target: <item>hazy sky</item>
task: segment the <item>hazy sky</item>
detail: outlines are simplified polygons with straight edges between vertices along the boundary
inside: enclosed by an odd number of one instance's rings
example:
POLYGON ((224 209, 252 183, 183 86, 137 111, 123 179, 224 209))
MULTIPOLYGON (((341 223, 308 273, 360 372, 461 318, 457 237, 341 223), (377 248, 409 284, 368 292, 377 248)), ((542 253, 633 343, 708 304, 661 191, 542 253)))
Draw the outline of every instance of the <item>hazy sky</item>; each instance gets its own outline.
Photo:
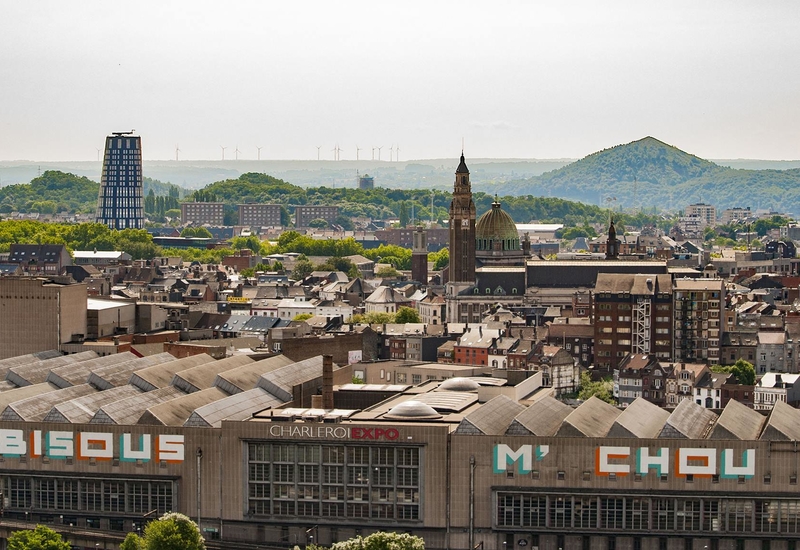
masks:
POLYGON ((400 159, 457 157, 463 137, 468 157, 525 158, 575 158, 650 135, 704 158, 799 159, 800 151, 800 2, 794 1, 499 1, 465 2, 405 1, 141 1, 129 2, 0 0, 0 160, 94 160, 108 133, 133 129, 142 136, 145 159, 174 159, 176 143, 183 159, 220 159, 223 145, 230 160, 238 144, 241 158, 256 158, 258 145, 263 159, 316 159, 319 144, 322 158, 332 159, 337 142, 343 159, 371 158, 373 146, 382 146, 381 159, 389 161, 391 146, 400 145, 400 159))

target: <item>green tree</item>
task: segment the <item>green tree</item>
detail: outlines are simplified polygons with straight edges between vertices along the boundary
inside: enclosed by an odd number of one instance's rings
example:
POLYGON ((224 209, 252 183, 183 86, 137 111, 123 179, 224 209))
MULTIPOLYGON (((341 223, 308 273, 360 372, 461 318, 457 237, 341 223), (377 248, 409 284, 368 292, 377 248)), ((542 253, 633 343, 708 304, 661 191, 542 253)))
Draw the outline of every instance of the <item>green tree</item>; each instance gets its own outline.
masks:
POLYGON ((70 550, 71 546, 68 542, 64 541, 61 536, 55 531, 43 525, 38 525, 32 530, 19 530, 12 533, 8 540, 8 544, 7 548, 10 550, 70 550))
POLYGON ((129 532, 123 541, 120 545, 120 550, 144 550, 143 547, 144 542, 143 539, 133 532, 129 532))
POLYGON ((196 523, 186 516, 178 513, 167 513, 157 520, 147 524, 144 535, 144 549, 149 550, 205 550, 205 541, 196 523))
POLYGON ((400 227, 404 228, 408 225, 409 221, 409 216, 408 209, 406 201, 402 201, 399 207, 399 211, 398 215, 399 219, 400 227))
POLYGON ((309 313, 303 313, 296 315, 292 320, 292 321, 296 321, 301 322, 299 321, 304 321, 313 317, 313 315, 309 313))
POLYGON ((393 267, 389 266, 385 266, 380 268, 375 272, 375 276, 381 278, 391 278, 398 277, 402 274, 393 267))
POLYGON ((711 366, 711 370, 714 372, 725 373, 734 373, 738 383, 742 385, 755 385, 756 376, 755 369, 753 364, 743 359, 739 359, 732 365, 725 366, 715 365, 711 366))
POLYGON ((582 400, 587 400, 593 396, 612 404, 616 404, 613 395, 613 384, 610 379, 606 379, 596 382, 592 381, 591 375, 587 372, 583 372, 580 377, 581 387, 577 397, 582 400))
POLYGON ((331 550, 425 550, 425 545, 424 540, 420 537, 414 536, 407 533, 387 532, 376 532, 364 538, 360 536, 341 542, 335 543, 331 546, 331 550))
POLYGON ((313 264, 307 260, 296 261, 292 275, 292 279, 298 281, 304 279, 313 272, 314 268, 313 264))
POLYGON ((328 227, 328 223, 325 219, 319 218, 312 220, 308 223, 309 227, 322 229, 328 227))
POLYGON ((186 227, 181 233, 181 237, 198 238, 213 238, 213 236, 207 228, 203 227, 186 227))
POLYGON ((428 254, 428 261, 429 261, 434 263, 433 270, 438 271, 449 265, 449 249, 445 247, 436 252, 432 252, 428 254))
POLYGON ((395 322, 403 324, 408 323, 420 323, 421 321, 418 311, 413 308, 404 306, 399 308, 395 315, 395 322))

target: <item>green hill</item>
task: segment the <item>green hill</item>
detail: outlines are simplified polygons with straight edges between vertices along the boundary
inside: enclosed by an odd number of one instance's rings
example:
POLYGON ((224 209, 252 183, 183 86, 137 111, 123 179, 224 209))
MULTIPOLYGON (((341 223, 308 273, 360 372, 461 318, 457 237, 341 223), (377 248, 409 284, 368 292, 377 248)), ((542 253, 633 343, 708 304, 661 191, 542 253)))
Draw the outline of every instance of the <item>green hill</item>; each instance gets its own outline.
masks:
POLYGON ((647 137, 637 141, 597 152, 564 167, 539 176, 498 185, 498 191, 507 194, 530 194, 576 200, 602 205, 615 204, 623 208, 655 206, 670 209, 680 209, 693 202, 704 202, 713 204, 719 208, 741 207, 768 208, 782 212, 800 212, 800 169, 782 170, 739 170, 723 167, 685 152, 651 137, 647 137))

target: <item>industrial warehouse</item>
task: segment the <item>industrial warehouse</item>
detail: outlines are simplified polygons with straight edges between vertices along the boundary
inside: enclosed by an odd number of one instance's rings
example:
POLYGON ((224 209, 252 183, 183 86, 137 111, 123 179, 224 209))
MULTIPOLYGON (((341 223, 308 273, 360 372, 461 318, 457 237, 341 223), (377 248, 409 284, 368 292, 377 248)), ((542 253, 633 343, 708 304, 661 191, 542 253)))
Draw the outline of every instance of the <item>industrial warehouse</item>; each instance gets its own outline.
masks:
POLYGON ((0 469, 5 504, 2 536, 8 536, 9 522, 39 522, 63 532, 75 545, 114 548, 128 532, 166 511, 178 511, 198 520, 205 537, 229 548, 284 547, 331 543, 382 530, 406 532, 423 537, 429 549, 487 549, 791 549, 800 534, 800 496, 797 485, 800 412, 779 400, 766 416, 732 400, 720 411, 707 410, 688 399, 669 412, 639 398, 623 410, 593 398, 574 408, 553 398, 538 374, 451 365, 395 365, 385 362, 338 367, 327 355, 296 362, 279 355, 256 360, 243 354, 216 360, 205 354, 178 359, 165 353, 139 358, 128 352, 102 357, 86 352, 73 355, 42 353, 1 360, 0 469), (423 372, 428 379, 419 385, 352 384, 354 373, 393 367, 423 372))

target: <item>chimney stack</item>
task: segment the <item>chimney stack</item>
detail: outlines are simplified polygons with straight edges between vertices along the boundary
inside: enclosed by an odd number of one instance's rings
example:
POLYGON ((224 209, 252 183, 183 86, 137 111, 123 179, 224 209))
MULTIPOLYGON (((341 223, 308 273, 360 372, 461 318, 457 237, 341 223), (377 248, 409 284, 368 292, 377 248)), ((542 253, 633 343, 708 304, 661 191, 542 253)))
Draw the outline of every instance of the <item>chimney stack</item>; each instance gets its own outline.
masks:
POLYGON ((330 410, 334 409, 333 384, 333 364, 332 355, 323 355, 323 379, 322 402, 322 408, 326 410, 330 410))

